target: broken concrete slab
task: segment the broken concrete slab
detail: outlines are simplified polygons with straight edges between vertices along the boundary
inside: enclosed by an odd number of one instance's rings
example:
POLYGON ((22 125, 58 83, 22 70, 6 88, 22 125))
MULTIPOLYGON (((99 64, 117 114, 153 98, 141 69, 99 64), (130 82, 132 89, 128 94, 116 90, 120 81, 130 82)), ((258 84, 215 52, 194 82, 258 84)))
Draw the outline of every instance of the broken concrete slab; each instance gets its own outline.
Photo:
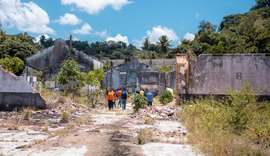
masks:
POLYGON ((12 110, 16 108, 29 107, 33 107, 43 109, 46 107, 45 101, 44 100, 37 91, 30 86, 26 80, 21 77, 19 77, 7 71, 6 71, 0 67, 0 110, 12 110))

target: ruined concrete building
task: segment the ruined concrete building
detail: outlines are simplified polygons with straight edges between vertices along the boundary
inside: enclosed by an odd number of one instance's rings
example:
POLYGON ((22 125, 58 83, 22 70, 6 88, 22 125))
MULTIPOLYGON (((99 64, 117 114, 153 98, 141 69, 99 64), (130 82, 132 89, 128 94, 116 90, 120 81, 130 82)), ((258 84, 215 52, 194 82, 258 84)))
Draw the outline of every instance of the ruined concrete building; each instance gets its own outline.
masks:
POLYGON ((173 68, 175 65, 175 59, 156 59, 150 60, 152 59, 144 60, 139 60, 135 58, 133 58, 129 60, 112 60, 111 63, 112 68, 109 70, 105 72, 105 75, 104 86, 109 86, 114 89, 117 89, 126 88, 130 91, 134 91, 134 90, 142 88, 151 90, 157 93, 165 89, 167 84, 163 84, 166 82, 165 78, 167 74, 165 73, 161 73, 156 69, 159 67, 163 65, 171 65, 173 68))
POLYGON ((168 87, 176 90, 177 94, 181 95, 181 98, 197 97, 210 95, 225 96, 230 89, 236 91, 240 90, 246 82, 250 83, 254 88, 257 94, 262 98, 270 98, 270 55, 264 54, 232 54, 218 55, 204 54, 197 57, 189 54, 182 54, 175 59, 162 61, 162 60, 154 61, 156 60, 143 60, 143 61, 134 59, 130 61, 116 60, 112 62, 113 68, 105 73, 105 78, 104 85, 110 86, 114 89, 124 88, 128 88, 131 90, 142 88, 146 88, 158 93, 159 93, 168 87), (174 71, 163 73, 157 71, 156 67, 163 65, 174 65, 174 71))
POLYGON ((12 110, 15 108, 28 107, 45 108, 46 106, 45 102, 42 98, 39 93, 38 93, 28 84, 26 80, 21 77, 18 77, 13 74, 6 71, 2 69, 1 65, 0 68, 0 110, 12 110))
POLYGON ((180 74, 176 78, 176 88, 179 92, 182 98, 199 97, 208 95, 223 96, 227 95, 228 90, 238 91, 247 83, 251 84, 255 90, 255 94, 259 95, 261 99, 262 98, 270 98, 270 55, 266 54, 232 54, 218 55, 204 54, 197 57, 193 57, 187 54, 181 56, 177 56, 177 74, 180 74))
POLYGON ((100 68, 103 66, 103 62, 96 58, 92 56, 87 55, 84 53, 73 48, 70 49, 69 47, 64 40, 60 39, 56 39, 54 45, 46 49, 41 51, 34 55, 28 58, 27 57, 26 63, 27 67, 25 73, 25 77, 29 75, 31 75, 30 72, 31 68, 36 69, 34 70, 42 71, 45 79, 47 80, 51 78, 55 77, 60 70, 64 60, 73 59, 77 61, 78 65, 83 72, 87 72, 95 69, 100 68))

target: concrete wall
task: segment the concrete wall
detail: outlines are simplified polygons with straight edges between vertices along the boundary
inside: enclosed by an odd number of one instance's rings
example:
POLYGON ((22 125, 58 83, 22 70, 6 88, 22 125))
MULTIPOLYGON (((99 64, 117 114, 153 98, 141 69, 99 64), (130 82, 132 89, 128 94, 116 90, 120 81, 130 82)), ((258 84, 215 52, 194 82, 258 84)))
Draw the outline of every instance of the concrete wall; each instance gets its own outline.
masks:
POLYGON ((138 62, 136 59, 131 59, 131 61, 125 63, 114 67, 110 70, 106 72, 105 71, 105 75, 104 86, 112 86, 110 87, 114 89, 125 88, 130 88, 134 90, 138 85, 138 73, 143 72, 150 71, 154 71, 154 69, 143 63, 138 62))
POLYGON ((188 94, 213 94, 224 95, 227 93, 228 89, 232 89, 236 91, 240 89, 244 86, 245 82, 249 82, 255 89, 258 95, 270 95, 270 56, 263 54, 248 54, 242 55, 201 55, 197 58, 190 62, 190 72, 188 90, 188 94))
POLYGON ((4 93, 0 93, 0 110, 14 110, 15 108, 30 107, 42 109, 45 109, 46 107, 45 101, 42 98, 39 93, 21 93, 17 92, 13 93, 11 92, 8 92, 4 93))
POLYGON ((21 77, 18 77, 11 73, 4 70, 0 67, 0 92, 9 92, 18 93, 22 92, 27 93, 32 93, 32 87, 28 84, 26 80, 21 77))
MULTIPOLYGON (((26 59, 26 65, 34 69, 42 71, 46 80, 51 79, 49 78, 55 77, 60 70, 64 61, 70 59, 74 59, 78 62, 78 66, 79 66, 82 72, 88 72, 91 70, 103 67, 103 62, 92 56, 87 55, 84 53, 73 48, 71 52, 69 47, 64 40, 60 39, 56 39, 54 43, 54 46, 48 48, 26 59)), ((26 69, 25 73, 26 77, 27 75, 31 75, 31 71, 27 71, 27 69, 26 69)))
POLYGON ((6 110, 4 109, 10 110, 14 108, 25 107, 32 106, 30 107, 45 108, 46 106, 45 102, 42 98, 39 93, 36 93, 30 85, 22 77, 18 77, 13 74, 8 72, 4 70, 0 67, 0 110, 6 110))

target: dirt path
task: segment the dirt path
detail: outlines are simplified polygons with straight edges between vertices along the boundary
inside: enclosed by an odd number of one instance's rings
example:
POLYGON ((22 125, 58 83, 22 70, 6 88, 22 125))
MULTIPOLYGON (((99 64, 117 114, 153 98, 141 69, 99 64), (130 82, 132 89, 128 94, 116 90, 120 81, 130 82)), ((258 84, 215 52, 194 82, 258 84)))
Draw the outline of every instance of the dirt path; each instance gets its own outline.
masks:
MULTIPOLYGON (((127 104, 127 110, 121 110, 120 108, 110 111, 105 108, 95 110, 90 113, 89 112, 90 118, 81 124, 74 122, 54 128, 49 128, 47 133, 39 131, 34 131, 30 134, 27 130, 13 131, 7 131, 6 136, 0 132, 0 139, 4 140, 0 144, 0 155, 29 156, 41 156, 54 155, 63 156, 67 155, 78 156, 139 156, 144 155, 148 156, 179 155, 188 155, 192 156, 199 155, 193 151, 191 146, 187 144, 184 135, 181 133, 186 133, 182 126, 178 121, 166 120, 158 120, 152 125, 145 124, 145 117, 148 112, 140 112, 144 116, 136 115, 131 115, 132 111, 131 104, 127 104), (143 145, 138 145, 138 134, 141 129, 148 129, 154 132, 155 138, 154 143, 147 143, 143 145), (10 139, 6 137, 10 135, 10 139)), ((160 111, 160 107, 157 110, 153 109, 147 111, 157 112, 160 111)), ((154 118, 158 118, 161 116, 153 114, 154 118)), ((161 110, 161 115, 164 114, 161 110)))

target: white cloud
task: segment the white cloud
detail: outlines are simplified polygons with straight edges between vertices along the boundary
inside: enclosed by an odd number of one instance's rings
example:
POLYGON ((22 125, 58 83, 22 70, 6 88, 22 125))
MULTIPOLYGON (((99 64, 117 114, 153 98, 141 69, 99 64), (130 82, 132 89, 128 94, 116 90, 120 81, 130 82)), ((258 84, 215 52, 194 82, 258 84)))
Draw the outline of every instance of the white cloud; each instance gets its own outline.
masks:
POLYGON ((131 1, 127 0, 61 0, 62 4, 65 5, 72 5, 72 4, 76 6, 76 8, 82 11, 86 12, 90 14, 94 14, 99 13, 102 9, 103 11, 106 7, 110 6, 115 10, 119 10, 125 5, 132 3, 131 1))
POLYGON ((43 35, 45 38, 45 39, 49 39, 51 37, 47 34, 40 34, 42 35, 38 35, 39 36, 35 37, 34 41, 35 43, 39 43, 40 41, 40 37, 43 35))
POLYGON ((126 36, 122 36, 121 34, 117 34, 117 35, 113 37, 111 36, 106 38, 107 43, 109 41, 115 41, 116 42, 121 41, 127 43, 125 44, 129 44, 128 39, 128 37, 126 36))
POLYGON ((190 34, 189 32, 185 34, 183 38, 183 39, 187 40, 192 41, 195 39, 195 35, 191 33, 190 34))
POLYGON ((28 2, 24 3, 19 0, 0 0, 0 23, 9 28, 11 28, 16 27, 18 30, 27 32, 36 33, 44 33, 53 34, 54 30, 47 25, 50 23, 49 17, 46 11, 45 11, 36 4, 32 2, 28 2))
POLYGON ((177 35, 176 34, 172 29, 165 27, 158 25, 160 26, 153 27, 152 30, 147 31, 147 37, 149 37, 149 41, 152 43, 156 43, 158 40, 160 36, 166 35, 169 39, 169 40, 174 41, 178 39, 177 35))
POLYGON ((103 30, 105 31, 98 32, 94 32, 94 35, 96 35, 102 38, 109 36, 108 35, 107 30, 103 30))
POLYGON ((76 25, 80 23, 81 23, 81 19, 80 19, 76 16, 73 14, 66 13, 66 14, 63 15, 65 16, 60 16, 59 21, 58 19, 59 24, 64 25, 76 25))
POLYGON ((91 33, 93 30, 92 26, 90 24, 87 23, 83 24, 83 26, 81 28, 73 30, 72 32, 75 34, 83 35, 87 35, 91 33))
POLYGON ((143 45, 144 39, 141 40, 135 39, 131 41, 133 42, 132 43, 136 48, 141 49, 142 45, 143 45))

